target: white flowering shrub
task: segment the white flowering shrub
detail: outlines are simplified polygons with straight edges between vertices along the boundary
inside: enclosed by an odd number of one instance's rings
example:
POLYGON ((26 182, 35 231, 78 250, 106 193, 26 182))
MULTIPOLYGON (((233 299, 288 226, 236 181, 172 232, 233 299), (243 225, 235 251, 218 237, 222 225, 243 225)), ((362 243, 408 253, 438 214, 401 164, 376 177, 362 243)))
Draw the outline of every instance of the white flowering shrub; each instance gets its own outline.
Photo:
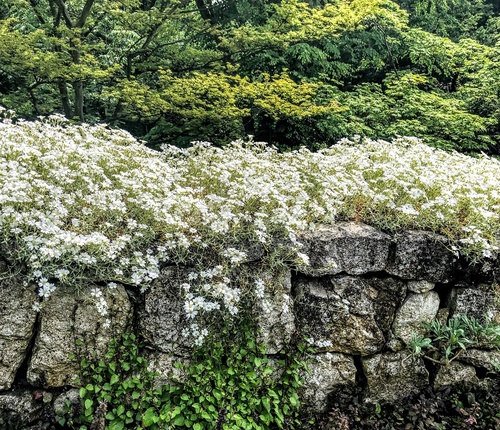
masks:
MULTIPOLYGON (((102 126, 71 126, 58 116, 34 122, 4 120, 0 125, 0 219, 1 251, 5 258, 27 267, 31 279, 38 284, 41 303, 53 292, 59 282, 70 284, 97 283, 93 293, 101 314, 106 315, 107 307, 100 290, 106 281, 111 289, 119 282, 137 286, 143 290, 159 275, 160 264, 182 264, 194 267, 188 283, 184 284, 186 316, 193 321, 205 312, 220 311, 235 315, 242 296, 264 297, 264 283, 258 279, 245 292, 231 282, 230 271, 246 260, 249 246, 260 245, 268 262, 308 263, 296 238, 298 232, 314 228, 316 224, 352 219, 390 230, 417 228, 438 232, 454 240, 458 249, 475 258, 489 257, 496 248, 495 236, 499 231, 500 197, 500 161, 486 157, 474 158, 429 148, 413 138, 403 138, 393 141, 344 141, 328 149, 314 153, 306 149, 282 154, 264 144, 236 142, 223 149, 199 142, 187 150, 166 146, 161 153, 149 149, 125 132, 109 130, 102 126)), ((190 330, 203 337, 207 334, 193 325, 190 330)))

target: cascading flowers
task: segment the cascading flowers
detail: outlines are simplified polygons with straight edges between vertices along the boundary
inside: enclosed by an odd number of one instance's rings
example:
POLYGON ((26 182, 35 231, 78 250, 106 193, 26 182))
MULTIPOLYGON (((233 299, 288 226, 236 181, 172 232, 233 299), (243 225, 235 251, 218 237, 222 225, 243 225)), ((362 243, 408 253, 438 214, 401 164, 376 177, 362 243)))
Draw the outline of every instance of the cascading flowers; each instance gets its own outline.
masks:
POLYGON ((38 310, 61 282, 68 284, 95 283, 93 294, 99 311, 105 318, 107 308, 102 292, 104 282, 113 289, 117 282, 138 286, 142 291, 159 276, 161 264, 187 264, 194 268, 189 280, 183 287, 186 317, 194 323, 187 331, 197 333, 199 343, 207 333, 196 323, 204 313, 216 311, 235 316, 243 296, 250 295, 264 301, 264 283, 259 279, 245 291, 231 281, 231 270, 248 260, 251 249, 260 249, 264 259, 278 257, 292 265, 307 264, 308 256, 302 253, 297 234, 318 224, 354 219, 388 230, 415 228, 431 230, 446 235, 455 241, 456 249, 476 259, 491 257, 497 250, 496 236, 500 229, 500 161, 484 156, 475 158, 430 148, 414 138, 399 138, 392 142, 352 139, 318 152, 303 149, 282 154, 265 144, 237 142, 223 149, 201 142, 187 149, 165 146, 161 152, 151 150, 124 131, 110 130, 103 126, 71 126, 59 115, 31 122, 6 118, 0 124, 0 220, 1 252, 8 260, 22 262, 37 285, 40 299, 34 306, 38 310))

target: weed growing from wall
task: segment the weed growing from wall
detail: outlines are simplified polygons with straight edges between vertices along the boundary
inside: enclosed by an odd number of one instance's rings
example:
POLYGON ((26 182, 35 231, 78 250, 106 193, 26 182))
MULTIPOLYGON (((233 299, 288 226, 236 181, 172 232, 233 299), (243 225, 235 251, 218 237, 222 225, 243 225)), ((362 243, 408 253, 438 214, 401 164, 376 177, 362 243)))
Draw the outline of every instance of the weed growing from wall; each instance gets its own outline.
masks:
POLYGON ((488 320, 482 322, 474 318, 464 315, 460 315, 451 319, 444 325, 436 319, 430 323, 423 323, 428 332, 427 335, 414 336, 409 343, 408 347, 415 356, 421 356, 426 359, 440 365, 447 365, 456 359, 469 347, 485 347, 489 349, 500 349, 500 325, 497 325, 488 320))

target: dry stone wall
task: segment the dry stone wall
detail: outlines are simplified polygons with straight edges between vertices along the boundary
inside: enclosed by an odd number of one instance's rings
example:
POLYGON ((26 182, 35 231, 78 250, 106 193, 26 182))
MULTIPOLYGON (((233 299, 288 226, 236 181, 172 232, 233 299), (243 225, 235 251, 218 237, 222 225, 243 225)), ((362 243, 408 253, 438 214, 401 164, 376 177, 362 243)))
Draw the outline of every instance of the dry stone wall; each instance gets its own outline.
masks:
MULTIPOLYGON (((483 348, 470 348, 448 367, 432 368, 423 359, 410 357, 406 345, 414 334, 425 333, 421 323, 437 319, 443 322, 455 315, 462 314, 482 318, 486 315, 500 325, 500 293, 495 281, 500 271, 500 265, 496 259, 472 266, 457 258, 444 238, 427 232, 411 231, 392 236, 362 224, 344 223, 322 227, 299 238, 311 263, 296 270, 265 271, 257 262, 248 263, 256 278, 272 277, 276 287, 266 293, 272 309, 257 315, 261 339, 272 359, 297 331, 306 335, 318 345, 316 354, 311 361, 302 394, 305 409, 320 412, 327 411, 329 398, 336 390, 357 386, 362 389, 366 400, 372 402, 395 401, 428 386, 437 387, 462 381, 477 383, 500 359, 500 352, 483 348)), ((69 356, 82 351, 102 353, 111 339, 126 331, 134 331, 144 343, 151 368, 159 373, 158 383, 166 383, 175 362, 188 360, 191 348, 180 332, 185 324, 180 286, 187 279, 189 268, 169 268, 163 270, 161 275, 144 294, 121 285, 106 292, 109 306, 110 327, 105 327, 92 301, 90 287, 82 285, 77 290, 60 286, 38 314, 30 307, 36 297, 36 288, 18 277, 1 276, 0 285, 0 428, 25 428, 20 425, 44 428, 65 401, 79 402, 74 383, 78 370, 69 356), (76 346, 75 339, 83 339, 83 345, 76 346)), ((14 270, 2 263, 5 274, 14 270)))

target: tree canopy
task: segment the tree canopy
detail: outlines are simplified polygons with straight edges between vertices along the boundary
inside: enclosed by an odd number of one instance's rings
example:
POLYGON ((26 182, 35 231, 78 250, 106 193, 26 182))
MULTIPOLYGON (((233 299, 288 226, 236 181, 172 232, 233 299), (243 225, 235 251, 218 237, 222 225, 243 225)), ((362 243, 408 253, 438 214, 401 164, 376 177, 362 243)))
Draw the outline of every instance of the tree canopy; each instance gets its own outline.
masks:
POLYGON ((6 0, 0 8, 0 104, 27 118, 58 112, 77 122, 102 122, 127 129, 153 146, 166 142, 184 146, 195 140, 208 140, 220 145, 250 135, 283 148, 305 145, 314 149, 335 143, 339 138, 357 135, 389 139, 398 135, 416 135, 432 146, 468 152, 500 153, 500 11, 496 1, 478 0, 337 0, 301 2, 297 0, 80 0, 6 0))

